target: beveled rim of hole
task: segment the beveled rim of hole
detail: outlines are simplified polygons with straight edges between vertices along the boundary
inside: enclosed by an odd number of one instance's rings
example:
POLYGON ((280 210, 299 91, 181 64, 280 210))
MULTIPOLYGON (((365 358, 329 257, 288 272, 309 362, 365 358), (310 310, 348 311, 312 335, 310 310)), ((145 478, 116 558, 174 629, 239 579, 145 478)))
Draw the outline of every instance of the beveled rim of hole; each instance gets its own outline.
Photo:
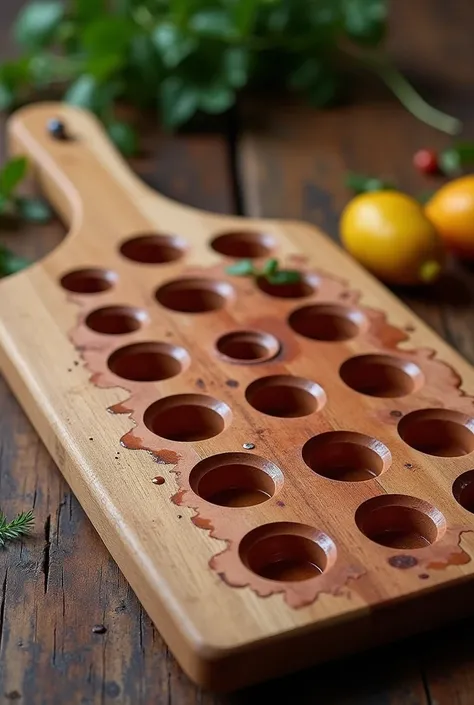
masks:
POLYGON ((85 319, 85 325, 92 330, 99 333, 107 335, 120 335, 130 333, 138 330, 148 319, 147 311, 135 307, 115 305, 92 310, 85 319))
POLYGON ((234 297, 234 290, 228 282, 198 277, 189 277, 174 280, 164 284, 156 290, 155 295, 158 302, 164 307, 177 312, 195 314, 212 312, 225 306, 234 297))
POLYGON ((353 390, 364 395, 382 398, 398 398, 417 392, 424 384, 424 375, 418 365, 411 361, 387 354, 364 354, 349 358, 340 367, 339 374, 343 382, 353 390))
POLYGON ((149 341, 131 344, 117 349, 109 357, 107 361, 108 368, 118 377, 137 382, 155 382, 176 376, 190 365, 190 356, 184 348, 166 343, 149 341))
POLYGON ((236 259, 256 259, 269 256, 274 250, 276 246, 276 241, 271 235, 262 232, 250 230, 236 230, 222 233, 214 237, 210 243, 211 248, 224 256, 236 259))
POLYGON ((426 454, 438 457, 461 457, 474 451, 474 419, 466 414, 448 409, 424 409, 410 412, 398 422, 398 432, 403 441, 416 450, 426 454))
POLYGON ((119 251, 125 258, 138 263, 145 264, 164 264, 173 262, 183 257, 187 249, 187 245, 184 239, 176 235, 160 234, 142 234, 126 239, 120 246, 119 251))
POLYGON ((242 364, 256 364, 266 362, 274 358, 280 352, 281 346, 280 342, 272 335, 263 331, 251 330, 243 330, 241 331, 233 331, 223 335, 216 341, 216 347, 222 359, 227 362, 242 364))
POLYGON ((454 498, 464 509, 471 513, 474 513, 474 470, 468 470, 457 477, 453 484, 452 490, 454 498))
POLYGON ((249 404, 258 411, 267 415, 282 418, 295 418, 309 415, 321 410, 327 401, 326 394, 319 384, 307 379, 289 375, 270 375, 257 379, 246 388, 245 396, 249 404))
POLYGON ((319 434, 308 440, 304 445, 302 451, 303 459, 307 466, 317 474, 331 480, 343 482, 353 482, 370 481, 385 472, 391 465, 392 457, 388 448, 381 442, 376 439, 357 432, 347 431, 330 431, 319 434))
POLYGON ((263 275, 256 277, 256 286, 264 293, 272 297, 288 299, 294 299, 308 297, 312 295, 316 292, 319 283, 319 279, 316 275, 305 273, 300 273, 301 276, 298 282, 286 284, 273 284, 263 275))
POLYGON ((191 471, 189 481, 192 490, 199 496, 212 504, 231 508, 253 506, 269 500, 283 486, 283 473, 274 463, 263 458, 249 453, 230 452, 216 455, 200 461, 191 471))
POLYGON ((355 512, 355 521, 358 528, 368 539, 380 545, 395 549, 414 550, 426 547, 441 539, 446 530, 446 521, 442 513, 435 507, 426 501, 410 496, 395 494, 389 494, 371 498, 360 505, 355 512))
POLYGON ((97 267, 90 267, 72 270, 64 274, 60 279, 60 283, 63 288, 71 292, 81 294, 92 294, 101 293, 110 289, 115 285, 118 279, 118 275, 113 271, 97 267))
POLYGON ((177 394, 162 398, 150 405, 144 413, 144 424, 153 434, 172 441, 181 442, 191 442, 205 440, 221 434, 229 425, 233 414, 227 404, 208 395, 192 394, 177 394))
POLYGON ((319 303, 301 307, 293 311, 288 318, 289 325, 298 334, 306 338, 323 342, 339 342, 351 339, 356 337, 367 329, 368 325, 366 317, 359 309, 341 304, 319 303))
POLYGON ((334 541, 326 534, 313 527, 295 522, 275 522, 260 526, 252 530, 244 536, 239 545, 239 555, 242 562, 248 570, 264 579, 279 582, 293 583, 314 579, 330 569, 336 563, 337 551, 334 541))

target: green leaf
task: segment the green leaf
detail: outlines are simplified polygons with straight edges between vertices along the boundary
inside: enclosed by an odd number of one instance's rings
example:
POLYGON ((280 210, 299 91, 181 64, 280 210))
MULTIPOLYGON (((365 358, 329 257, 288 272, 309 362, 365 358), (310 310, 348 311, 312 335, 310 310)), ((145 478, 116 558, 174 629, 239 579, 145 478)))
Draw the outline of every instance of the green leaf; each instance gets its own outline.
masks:
POLYGON ((137 152, 138 142, 138 137, 136 131, 127 123, 119 121, 115 121, 108 124, 107 129, 110 138, 124 156, 129 157, 133 156, 137 152))
POLYGON ((77 18, 83 21, 87 21, 88 22, 104 14, 105 8, 105 4, 104 0, 75 0, 73 4, 74 8, 74 13, 77 18))
POLYGON ((11 88, 4 83, 5 82, 0 82, 0 111, 8 110, 14 105, 15 101, 15 95, 11 88))
POLYGON ((0 193, 4 196, 8 198, 17 186, 24 178, 26 174, 28 166, 28 163, 26 157, 17 157, 10 160, 5 164, 0 172, 0 193))
POLYGON ((18 197, 15 200, 19 214, 25 221, 43 224, 49 222, 52 217, 52 210, 48 204, 44 199, 36 197, 18 197))
POLYGON ((301 275, 298 271, 290 270, 280 270, 268 276, 267 278, 270 283, 276 285, 283 285, 297 283, 301 280, 301 275))
POLYGON ((160 103, 163 122, 164 126, 169 128, 178 126, 188 121, 194 114, 197 110, 199 102, 199 93, 197 87, 191 84, 187 83, 181 78, 177 76, 170 76, 163 81, 160 88, 160 103))
POLYGON ((94 56, 121 55, 125 53, 129 45, 131 39, 134 33, 134 25, 127 19, 123 17, 108 14, 95 20, 86 27, 82 35, 82 41, 84 47, 88 53, 94 56))
POLYGON ((348 36, 359 43, 372 46, 379 44, 386 34, 387 0, 346 0, 344 8, 345 19, 344 17, 345 30, 348 36))
POLYGON ((4 246, 0 245, 0 276, 7 276, 16 273, 29 266, 30 262, 24 258, 16 255, 4 246))
POLYGON ((338 95, 339 83, 336 75, 331 72, 333 71, 326 70, 318 79, 316 83, 307 89, 306 94, 311 105, 322 108, 332 104, 338 95))
POLYGON ((252 261, 247 259, 243 259, 230 266, 226 268, 226 273, 237 276, 246 276, 255 274, 254 266, 252 261))
POLYGON ((54 0, 42 1, 36 0, 28 4, 20 13, 16 21, 14 29, 15 38, 20 45, 30 50, 36 50, 47 45, 53 37, 63 18, 64 14, 64 6, 62 2, 54 0))
POLYGON ((368 192, 371 192, 383 190, 392 190, 396 188, 392 183, 378 178, 355 173, 354 172, 350 172, 346 175, 345 182, 346 187, 352 190, 357 194, 368 192))
POLYGON ((241 36, 247 36, 252 32, 256 18, 260 3, 260 0, 236 0, 234 7, 233 16, 236 27, 241 36))
POLYGON ((169 68, 173 68, 179 65, 197 46, 198 42, 195 38, 184 35, 178 27, 170 22, 163 22, 156 27, 152 34, 152 40, 164 64, 169 68))
POLYGON ((88 74, 83 74, 75 81, 72 84, 67 91, 63 99, 66 103, 84 108, 92 111, 96 110, 98 102, 98 96, 99 86, 95 77, 88 74))
POLYGON ((229 85, 235 88, 241 88, 247 83, 249 71, 249 51, 242 47, 231 47, 224 52, 222 59, 222 68, 223 74, 229 85))
POLYGON ((461 174, 463 167, 471 167, 474 163, 474 142, 463 142, 455 145, 442 151, 439 156, 438 162, 441 170, 446 176, 457 176, 461 174))
POLYGON ((262 270, 262 274, 266 276, 270 276, 276 273, 278 269, 278 260, 276 259, 269 259, 264 265, 262 270))
POLYGON ((236 35, 235 28, 229 15, 224 9, 213 9, 201 10, 195 13, 192 17, 189 24, 190 28, 202 36, 206 36, 224 39, 236 35))
POLYGON ((204 111, 211 114, 217 114, 222 113, 229 109, 235 102, 235 92, 228 87, 216 85, 203 89, 199 93, 199 107, 204 111))
POLYGON ((323 74, 324 70, 321 63, 318 59, 312 57, 302 62, 301 62, 297 69, 292 73, 290 80, 290 85, 292 88, 300 90, 309 88, 316 84, 323 74))
POLYGON ((112 54, 109 55, 105 54, 101 56, 93 56, 88 59, 86 63, 86 72, 100 83, 108 80, 123 66, 124 58, 118 55, 112 54))

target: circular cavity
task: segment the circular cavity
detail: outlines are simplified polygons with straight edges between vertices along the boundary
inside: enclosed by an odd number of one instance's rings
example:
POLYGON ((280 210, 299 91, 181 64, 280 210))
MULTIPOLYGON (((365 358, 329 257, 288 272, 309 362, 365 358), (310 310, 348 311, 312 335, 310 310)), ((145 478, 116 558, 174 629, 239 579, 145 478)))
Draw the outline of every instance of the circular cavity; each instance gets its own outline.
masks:
POLYGON ((320 434, 307 441, 303 447, 302 453, 304 462, 317 474, 332 480, 354 482, 370 480, 387 470, 391 463, 391 453, 383 443, 375 439, 360 433, 345 431, 333 431, 320 434))
POLYGON ((121 254, 128 259, 136 262, 150 264, 161 264, 173 262, 181 258, 184 254, 186 249, 186 242, 177 236, 158 234, 148 234, 134 237, 123 242, 120 248, 121 254))
POLYGON ((292 312, 289 318, 289 325, 297 333, 307 338, 320 341, 335 342, 347 340, 356 337, 366 326, 366 319, 362 312, 357 309, 337 304, 315 304, 299 308, 292 312))
POLYGON ((62 287, 72 292, 82 294, 91 294, 100 293, 112 288, 118 278, 116 274, 112 271, 100 268, 85 268, 71 271, 65 274, 60 281, 62 287))
POLYGON ((412 412, 403 417, 398 424, 398 431, 400 436, 408 445, 417 450, 430 455, 441 457, 457 457, 469 454, 474 450, 474 419, 465 414, 447 409, 426 409, 412 412))
POLYGON ((456 500, 463 508, 472 513, 474 513, 474 470, 470 470, 465 472, 456 479, 453 485, 453 494, 456 500))
POLYGON ((192 490, 202 498, 213 504, 229 507, 246 507, 259 504, 270 499, 283 484, 283 475, 280 469, 270 461, 251 454, 234 452, 216 455, 201 461, 191 471, 189 480, 192 490))
POLYGON ((139 342, 118 349, 112 353, 108 360, 108 367, 117 376, 126 379, 141 382, 152 382, 167 379, 177 375, 190 364, 190 358, 187 352, 183 348, 165 343, 157 342, 139 342))
POLYGON ((350 358, 341 365, 339 372, 341 378, 345 384, 354 390, 362 394, 375 397, 398 398, 418 391, 424 383, 424 375, 418 366, 413 362, 393 356, 381 354, 367 354, 350 358))
POLYGON ((213 311, 222 308, 233 293, 233 289, 228 283, 205 278, 186 278, 172 281, 160 287, 156 292, 156 298, 160 304, 169 309, 180 312, 189 313, 200 313, 213 311))
POLYGON ((256 281, 258 288, 268 295, 280 298, 289 298, 289 299, 306 297, 311 295, 315 292, 317 284, 317 277, 306 274, 301 274, 299 281, 291 283, 272 283, 266 276, 259 276, 256 281))
POLYGON ((245 395, 249 404, 262 413, 277 417, 299 417, 308 415, 321 409, 326 401, 326 395, 323 389, 316 383, 306 379, 287 375, 272 375, 255 380, 247 387, 245 395))
POLYGON ((330 568, 335 562, 337 553, 335 544, 330 537, 314 528, 301 524, 289 522, 276 522, 257 527, 249 532, 241 541, 239 547, 239 555, 244 565, 254 573, 263 578, 274 581, 291 582, 298 582, 307 580, 317 577, 330 568))
POLYGON ((92 311, 86 318, 85 323, 87 327, 96 332, 108 335, 117 335, 130 333, 138 330, 147 319, 147 315, 145 311, 134 307, 122 306, 109 306, 92 311))
POLYGON ((220 354, 224 357, 227 362, 242 363, 248 364, 265 362, 270 360, 276 356, 280 350, 280 343, 274 336, 264 332, 258 331, 246 330, 232 332, 224 335, 217 340, 216 347, 220 354))
POLYGON ((180 394, 166 397, 155 402, 145 411, 144 422, 147 428, 160 437, 179 442, 190 442, 204 440, 216 436, 222 432, 230 422, 231 410, 225 403, 209 396, 194 394, 180 394))
POLYGON ((394 494, 377 496, 366 501, 357 508, 355 515, 355 522, 360 531, 368 538, 377 544, 396 549, 414 549, 423 548, 435 542, 442 537, 446 529, 446 522, 441 512, 430 504, 420 499, 408 496, 394 494))
POLYGON ((221 254, 228 257, 240 259, 255 259, 269 256, 275 247, 275 241, 270 235, 254 231, 233 231, 224 233, 214 238, 211 242, 212 249, 221 254))

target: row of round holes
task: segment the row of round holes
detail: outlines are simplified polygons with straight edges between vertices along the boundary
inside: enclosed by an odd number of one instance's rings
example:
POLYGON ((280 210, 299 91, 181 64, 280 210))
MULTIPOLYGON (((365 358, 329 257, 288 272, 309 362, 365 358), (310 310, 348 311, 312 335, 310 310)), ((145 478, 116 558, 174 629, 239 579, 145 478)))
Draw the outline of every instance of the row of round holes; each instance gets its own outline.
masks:
MULTIPOLYGON (((313 527, 293 522, 273 522, 257 527, 244 536, 239 545, 239 556, 245 566, 254 573, 266 579, 289 582, 306 580, 316 577, 333 566, 337 557, 337 549, 333 540, 326 534, 313 527)), ((446 519, 438 509, 425 501, 405 495, 382 495, 365 501, 355 511, 355 522, 358 529, 364 536, 375 543, 393 549, 414 551, 428 546, 441 539, 447 530, 446 519)), ((240 507, 260 503, 261 499, 253 501, 257 495, 264 495, 264 500, 271 496, 269 487, 279 480, 278 469, 269 462, 257 457, 234 453, 215 456, 200 462, 192 471, 190 477, 191 487, 209 502, 230 507, 240 507), (227 471, 227 480, 240 483, 227 485, 222 480, 222 469, 227 471), (266 475, 265 485, 258 477, 254 473, 266 475)), ((474 512, 474 471, 470 471, 457 478, 453 485, 453 496, 469 512, 474 512)), ((413 555, 401 556, 396 554, 387 560, 395 567, 411 568, 417 564, 417 560, 413 555)))

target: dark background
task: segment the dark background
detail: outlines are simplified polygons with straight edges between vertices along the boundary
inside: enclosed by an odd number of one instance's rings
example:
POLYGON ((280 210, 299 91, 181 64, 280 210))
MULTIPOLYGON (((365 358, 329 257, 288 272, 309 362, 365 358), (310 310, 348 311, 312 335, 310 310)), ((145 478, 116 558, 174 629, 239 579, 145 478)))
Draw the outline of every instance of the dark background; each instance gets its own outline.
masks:
MULTIPOLYGON (((122 704, 129 705, 240 705, 260 702, 265 694, 274 702, 323 705, 474 705, 474 620, 468 619, 438 631, 231 695, 218 696, 200 691, 184 676, 139 604, 8 389, 0 377, 0 507, 10 516, 33 507, 36 518, 35 533, 25 544, 13 544, 0 554, 0 702, 30 705, 122 704), (106 624, 106 634, 92 634, 93 624, 106 624)), ((394 179, 401 188, 415 194, 439 184, 419 175, 411 165, 411 156, 418 147, 443 147, 450 139, 417 122, 376 82, 365 80, 355 85, 353 105, 321 114, 301 106, 250 100, 218 125, 204 131, 165 137, 150 123, 144 127, 143 154, 131 164, 146 181, 165 194, 185 203, 224 213, 306 219, 336 237, 339 213, 350 196, 344 187, 344 173, 349 169, 394 179)), ((392 0, 390 48, 401 67, 429 101, 465 120, 465 137, 474 139, 474 3, 470 0, 392 0)), ((458 265, 430 292, 396 291, 409 305, 467 358, 474 361, 474 270, 458 265)), ((0 234, 0 241, 31 257, 40 257, 54 247, 65 233, 56 221, 47 227, 26 227, 18 233, 0 234)), ((22 2, 5 0, 0 5, 0 37, 4 55, 13 52, 8 29, 22 2)))

